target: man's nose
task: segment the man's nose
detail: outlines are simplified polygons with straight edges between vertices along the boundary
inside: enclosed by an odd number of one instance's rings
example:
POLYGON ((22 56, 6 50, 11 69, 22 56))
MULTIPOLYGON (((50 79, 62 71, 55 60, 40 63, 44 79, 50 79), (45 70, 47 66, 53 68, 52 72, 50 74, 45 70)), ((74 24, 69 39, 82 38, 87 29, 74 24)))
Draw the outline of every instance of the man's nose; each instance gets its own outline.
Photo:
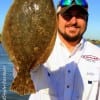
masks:
POLYGON ((76 16, 72 16, 70 20, 71 22, 71 23, 75 24, 77 21, 77 17, 76 16))

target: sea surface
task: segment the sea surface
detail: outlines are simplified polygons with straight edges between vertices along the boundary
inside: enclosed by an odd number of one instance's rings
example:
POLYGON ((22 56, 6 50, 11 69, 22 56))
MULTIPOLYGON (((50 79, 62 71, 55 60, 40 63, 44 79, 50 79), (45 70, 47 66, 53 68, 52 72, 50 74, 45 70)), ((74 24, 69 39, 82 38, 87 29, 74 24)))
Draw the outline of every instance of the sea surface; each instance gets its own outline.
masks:
POLYGON ((11 84, 13 80, 13 65, 9 59, 6 52, 5 51, 1 43, 0 46, 0 100, 28 100, 29 95, 25 96, 20 96, 15 93, 11 92, 10 89, 11 84))

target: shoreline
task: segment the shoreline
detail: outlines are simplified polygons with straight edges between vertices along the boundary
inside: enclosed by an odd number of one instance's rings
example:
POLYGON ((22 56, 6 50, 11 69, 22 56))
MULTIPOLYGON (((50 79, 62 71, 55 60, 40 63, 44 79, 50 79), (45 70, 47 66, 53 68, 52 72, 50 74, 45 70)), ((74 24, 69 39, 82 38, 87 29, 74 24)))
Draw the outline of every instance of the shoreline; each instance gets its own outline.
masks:
MULTIPOLYGON (((96 45, 100 45, 100 40, 96 40, 90 39, 85 39, 88 41, 96 45)), ((1 33, 0 36, 0 43, 2 43, 1 37, 1 33)))

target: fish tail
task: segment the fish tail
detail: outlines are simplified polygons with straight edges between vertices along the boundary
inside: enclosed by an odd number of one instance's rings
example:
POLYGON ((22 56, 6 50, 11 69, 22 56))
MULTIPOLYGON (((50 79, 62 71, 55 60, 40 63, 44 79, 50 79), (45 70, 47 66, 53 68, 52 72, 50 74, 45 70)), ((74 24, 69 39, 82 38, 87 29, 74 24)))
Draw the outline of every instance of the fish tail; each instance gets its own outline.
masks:
POLYGON ((30 94, 35 93, 35 89, 32 79, 31 81, 31 77, 28 76, 30 75, 26 76, 24 74, 24 77, 21 77, 21 75, 17 75, 12 83, 10 90, 17 93, 17 94, 22 95, 26 95, 30 94))

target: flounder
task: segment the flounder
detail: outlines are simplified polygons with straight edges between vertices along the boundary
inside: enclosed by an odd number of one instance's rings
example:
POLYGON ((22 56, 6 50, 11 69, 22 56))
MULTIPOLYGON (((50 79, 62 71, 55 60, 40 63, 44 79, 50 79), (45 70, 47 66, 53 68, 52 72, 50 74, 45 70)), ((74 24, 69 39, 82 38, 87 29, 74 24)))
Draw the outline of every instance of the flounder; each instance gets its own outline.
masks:
POLYGON ((3 45, 9 56, 11 60, 14 64, 19 69, 17 75, 12 83, 11 88, 11 90, 19 94, 20 95, 24 95, 28 94, 35 93, 35 89, 34 82, 31 80, 30 71, 33 67, 33 69, 40 64, 43 64, 48 58, 53 48, 55 42, 56 32, 56 15, 55 8, 53 2, 53 0, 15 0, 9 10, 6 17, 3 29, 2 36, 2 41, 3 45))

